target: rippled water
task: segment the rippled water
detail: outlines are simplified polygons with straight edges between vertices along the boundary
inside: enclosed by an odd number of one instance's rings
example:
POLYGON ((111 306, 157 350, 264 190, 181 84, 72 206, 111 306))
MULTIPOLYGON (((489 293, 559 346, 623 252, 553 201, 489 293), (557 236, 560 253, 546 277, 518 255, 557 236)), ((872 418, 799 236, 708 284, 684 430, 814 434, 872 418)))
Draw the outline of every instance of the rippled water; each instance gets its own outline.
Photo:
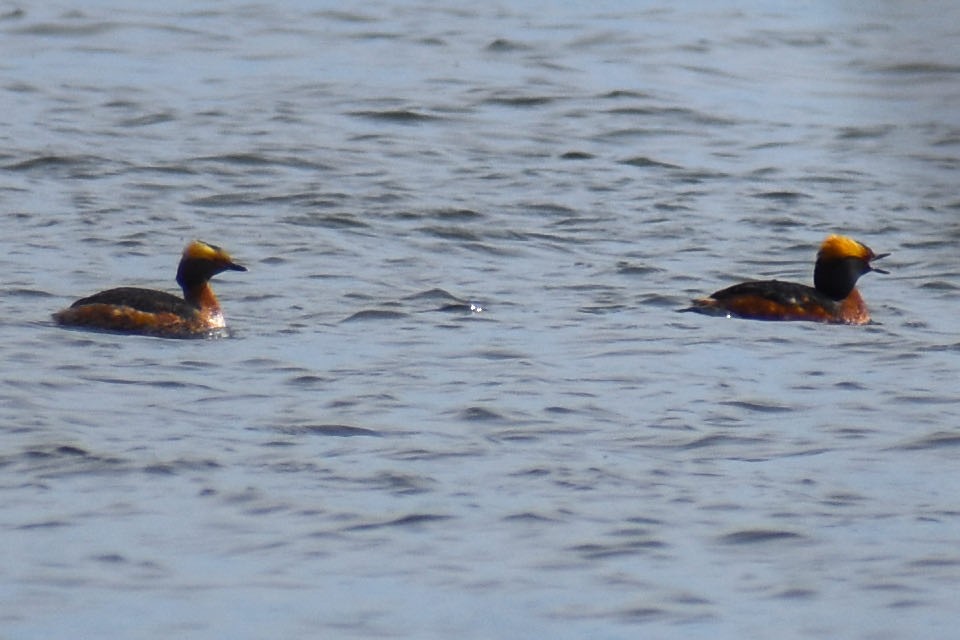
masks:
POLYGON ((0 332, 0 487, 3 493, 0 635, 5 638, 103 637, 718 638, 766 637, 949 638, 956 630, 960 580, 957 427, 960 113, 959 8, 953 3, 788 6, 770 2, 651 5, 622 2, 494 4, 370 2, 355 10, 309 2, 140 4, 104 0, 82 4, 0 5, 0 257, 5 291, 0 332), (216 287, 234 335, 223 340, 179 341, 63 330, 48 315, 80 296, 119 284, 171 289, 179 251, 195 236, 223 245, 251 271, 221 275, 216 287), (752 276, 810 281, 816 246, 837 230, 886 253, 890 275, 867 274, 860 287, 877 323, 863 328, 739 321, 675 313, 690 299, 752 276))

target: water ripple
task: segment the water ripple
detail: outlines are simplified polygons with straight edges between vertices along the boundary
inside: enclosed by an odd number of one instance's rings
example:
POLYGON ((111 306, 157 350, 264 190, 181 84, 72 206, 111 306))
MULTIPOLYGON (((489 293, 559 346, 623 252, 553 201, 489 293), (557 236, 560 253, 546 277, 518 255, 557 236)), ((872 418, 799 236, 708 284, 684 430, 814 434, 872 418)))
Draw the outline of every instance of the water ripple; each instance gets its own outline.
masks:
POLYGON ((718 539, 725 544, 742 545, 747 544, 770 543, 784 541, 789 541, 793 542, 803 540, 807 537, 792 531, 769 529, 748 529, 725 534, 718 539))

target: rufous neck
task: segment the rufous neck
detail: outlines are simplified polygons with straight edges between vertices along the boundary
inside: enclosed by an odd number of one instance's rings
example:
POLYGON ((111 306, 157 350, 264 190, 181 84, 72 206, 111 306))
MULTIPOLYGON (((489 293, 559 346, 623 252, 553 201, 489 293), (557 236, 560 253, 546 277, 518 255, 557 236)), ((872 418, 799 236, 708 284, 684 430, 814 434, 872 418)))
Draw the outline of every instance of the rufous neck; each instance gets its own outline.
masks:
POLYGON ((187 302, 204 312, 211 313, 220 311, 220 306, 211 286, 206 281, 191 287, 183 287, 184 298, 187 302))

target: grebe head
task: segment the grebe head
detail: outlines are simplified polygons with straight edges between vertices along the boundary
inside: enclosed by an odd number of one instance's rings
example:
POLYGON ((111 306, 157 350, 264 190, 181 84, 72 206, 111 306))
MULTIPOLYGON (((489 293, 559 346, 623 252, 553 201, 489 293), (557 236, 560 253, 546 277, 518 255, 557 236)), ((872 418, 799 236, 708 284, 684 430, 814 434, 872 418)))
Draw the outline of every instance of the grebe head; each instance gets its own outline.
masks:
POLYGON ((195 240, 185 248, 178 268, 176 280, 185 290, 206 282, 215 275, 227 270, 246 271, 246 268, 234 262, 227 252, 218 246, 195 240))
POLYGON ((867 246, 851 238, 838 235, 831 235, 823 242, 817 255, 814 276, 814 284, 816 289, 834 300, 841 300, 847 297, 853 289, 859 277, 868 272, 888 273, 884 270, 871 266, 871 261, 880 259, 890 254, 876 254, 867 246))

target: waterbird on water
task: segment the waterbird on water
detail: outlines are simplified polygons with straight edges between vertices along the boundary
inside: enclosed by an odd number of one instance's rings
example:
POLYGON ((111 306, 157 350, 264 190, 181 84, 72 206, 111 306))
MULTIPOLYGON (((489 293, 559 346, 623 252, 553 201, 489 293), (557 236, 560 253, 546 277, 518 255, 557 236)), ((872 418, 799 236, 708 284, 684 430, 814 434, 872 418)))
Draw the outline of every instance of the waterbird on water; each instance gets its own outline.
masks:
POLYGON ((183 292, 183 298, 161 291, 132 287, 123 287, 106 290, 78 300, 69 307, 53 314, 54 321, 62 325, 118 332, 178 338, 207 336, 225 328, 225 320, 218 301, 209 283, 212 277, 226 270, 246 271, 246 268, 234 262, 227 252, 220 247, 197 240, 190 243, 184 250, 178 268, 176 279, 183 292))
POLYGON ((822 244, 818 252, 814 272, 814 286, 776 280, 747 281, 718 291, 705 298, 694 300, 692 306, 683 310, 723 316, 763 320, 795 320, 858 325, 870 323, 870 315, 866 305, 855 286, 860 276, 871 271, 888 273, 870 264, 890 254, 876 254, 866 245, 846 236, 830 235, 822 244))

